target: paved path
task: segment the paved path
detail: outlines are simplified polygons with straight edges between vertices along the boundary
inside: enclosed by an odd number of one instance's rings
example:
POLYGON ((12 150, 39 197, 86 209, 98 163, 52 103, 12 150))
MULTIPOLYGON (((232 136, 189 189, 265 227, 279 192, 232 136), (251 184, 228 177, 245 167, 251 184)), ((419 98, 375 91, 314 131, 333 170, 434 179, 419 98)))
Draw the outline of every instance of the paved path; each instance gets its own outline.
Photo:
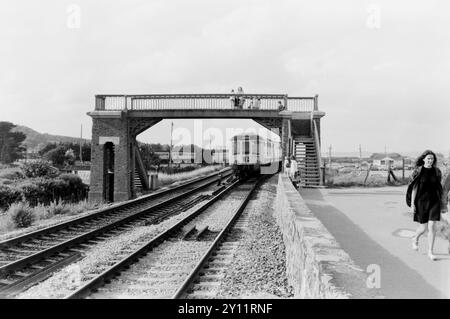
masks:
POLYGON ((437 236, 435 243, 435 254, 439 259, 435 261, 429 260, 426 254, 427 250, 427 239, 426 234, 420 238, 419 252, 411 250, 411 242, 410 238, 418 224, 414 223, 405 202, 406 187, 385 187, 381 188, 323 189, 300 189, 300 193, 308 206, 334 236, 341 246, 361 268, 366 269, 369 264, 380 265, 381 283, 378 293, 388 298, 450 298, 450 256, 447 251, 448 247, 448 241, 437 236))

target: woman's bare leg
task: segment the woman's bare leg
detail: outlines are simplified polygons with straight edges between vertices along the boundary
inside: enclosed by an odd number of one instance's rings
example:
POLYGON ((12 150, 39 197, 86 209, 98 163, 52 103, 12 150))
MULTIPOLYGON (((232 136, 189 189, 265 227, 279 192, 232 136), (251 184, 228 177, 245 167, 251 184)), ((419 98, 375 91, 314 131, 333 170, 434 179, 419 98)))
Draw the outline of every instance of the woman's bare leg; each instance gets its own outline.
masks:
POLYGON ((423 224, 419 224, 419 226, 416 231, 415 235, 412 237, 413 245, 413 249, 416 250, 418 249, 418 243, 420 236, 424 234, 426 230, 427 224, 427 223, 423 224))
POLYGON ((433 251, 435 239, 436 232, 435 229, 435 221, 429 221, 428 226, 428 255, 433 261, 435 258, 434 254, 433 256, 433 251))

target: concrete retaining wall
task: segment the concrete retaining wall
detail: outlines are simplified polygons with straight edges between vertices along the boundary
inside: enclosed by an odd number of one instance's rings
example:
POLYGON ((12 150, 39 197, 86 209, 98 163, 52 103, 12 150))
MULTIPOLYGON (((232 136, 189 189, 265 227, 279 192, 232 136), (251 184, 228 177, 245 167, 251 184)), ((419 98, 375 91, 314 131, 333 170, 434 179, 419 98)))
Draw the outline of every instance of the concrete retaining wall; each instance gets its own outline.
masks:
POLYGON ((277 193, 275 204, 275 216, 278 224, 283 234, 283 238, 286 249, 286 266, 289 283, 294 289, 295 298, 374 298, 373 292, 366 285, 367 274, 363 270, 356 266, 349 256, 340 246, 319 220, 315 217, 306 205, 301 196, 286 176, 279 174, 277 193))

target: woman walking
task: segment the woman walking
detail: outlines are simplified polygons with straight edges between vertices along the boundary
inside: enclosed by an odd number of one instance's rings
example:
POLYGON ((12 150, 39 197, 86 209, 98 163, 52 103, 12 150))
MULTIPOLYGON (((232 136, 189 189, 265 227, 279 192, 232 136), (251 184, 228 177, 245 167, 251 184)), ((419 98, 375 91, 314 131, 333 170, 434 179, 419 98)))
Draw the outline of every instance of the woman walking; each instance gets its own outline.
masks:
POLYGON ((443 211, 442 198, 443 192, 441 183, 442 175, 441 171, 436 166, 436 155, 431 150, 427 150, 416 160, 416 166, 412 174, 410 183, 408 187, 406 197, 407 205, 411 207, 414 216, 413 221, 420 223, 415 234, 412 238, 412 248, 417 251, 420 236, 425 232, 428 225, 428 257, 432 260, 436 259, 433 250, 436 232, 435 227, 435 222, 440 220, 441 208, 443 211))

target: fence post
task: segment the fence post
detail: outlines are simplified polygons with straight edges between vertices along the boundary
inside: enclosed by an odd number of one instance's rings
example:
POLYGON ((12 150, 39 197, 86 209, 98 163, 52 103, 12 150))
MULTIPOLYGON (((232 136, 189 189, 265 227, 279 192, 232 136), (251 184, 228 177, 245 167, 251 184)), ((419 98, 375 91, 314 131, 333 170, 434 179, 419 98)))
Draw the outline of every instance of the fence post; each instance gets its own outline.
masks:
POLYGON ((402 158, 402 180, 406 179, 405 178, 405 160, 406 159, 402 158))
POLYGON ((364 181, 364 185, 365 185, 367 180, 370 173, 370 171, 372 167, 373 163, 372 162, 368 168, 366 176, 364 181))

